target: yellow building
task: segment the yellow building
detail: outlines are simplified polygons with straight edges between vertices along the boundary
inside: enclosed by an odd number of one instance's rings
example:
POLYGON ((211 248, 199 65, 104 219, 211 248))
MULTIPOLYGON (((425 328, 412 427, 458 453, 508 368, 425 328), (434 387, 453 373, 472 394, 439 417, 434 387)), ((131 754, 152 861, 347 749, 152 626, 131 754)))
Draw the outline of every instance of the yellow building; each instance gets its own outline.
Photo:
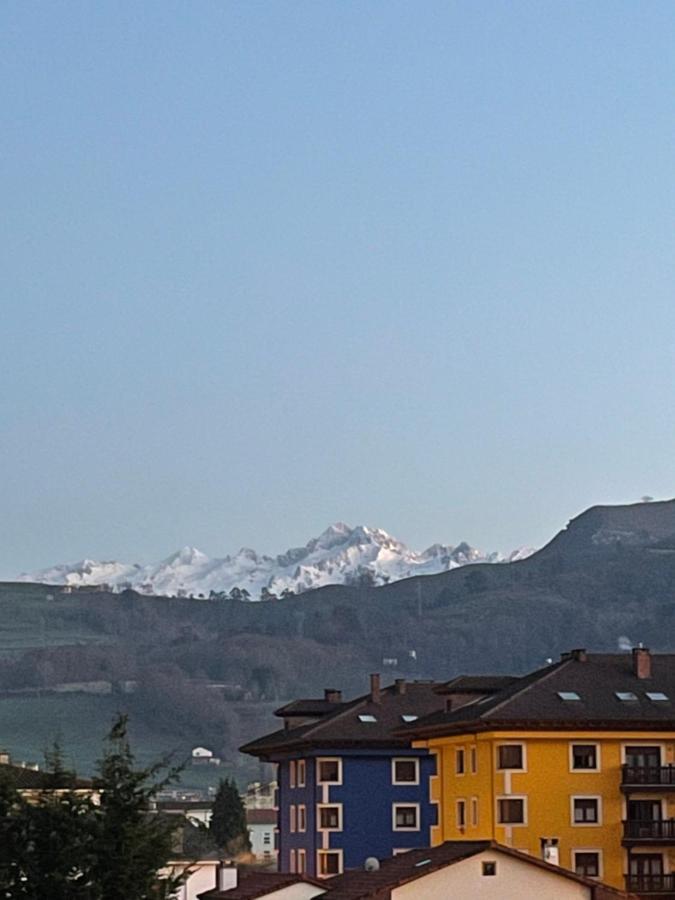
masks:
POLYGON ((559 662, 521 678, 463 676, 446 684, 447 710, 421 719, 409 727, 417 738, 415 745, 426 747, 437 756, 436 776, 432 780, 432 799, 438 803, 438 824, 431 834, 433 844, 460 839, 491 839, 615 886, 662 898, 675 897, 675 655, 652 655, 642 647, 630 654, 588 654, 580 649, 564 655, 559 662))

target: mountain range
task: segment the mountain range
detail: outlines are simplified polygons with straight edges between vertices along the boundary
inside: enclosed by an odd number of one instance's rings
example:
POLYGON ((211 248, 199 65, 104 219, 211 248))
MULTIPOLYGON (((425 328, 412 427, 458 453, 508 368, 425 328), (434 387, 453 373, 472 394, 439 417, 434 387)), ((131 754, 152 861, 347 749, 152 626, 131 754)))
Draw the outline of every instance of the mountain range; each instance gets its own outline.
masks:
POLYGON ((72 564, 61 564, 33 573, 20 575, 18 581, 77 586, 104 585, 116 591, 130 588, 145 594, 172 596, 195 596, 229 592, 236 588, 247 593, 252 600, 286 591, 297 593, 332 584, 360 584, 381 585, 418 575, 433 575, 469 564, 508 562, 524 559, 535 551, 531 548, 521 548, 505 556, 497 552, 485 553, 463 542, 455 546, 434 544, 422 552, 416 552, 383 530, 362 525, 353 527, 338 521, 302 547, 290 549, 274 557, 260 554, 249 548, 243 548, 235 555, 212 559, 194 547, 185 547, 156 564, 145 565, 85 559, 72 564))

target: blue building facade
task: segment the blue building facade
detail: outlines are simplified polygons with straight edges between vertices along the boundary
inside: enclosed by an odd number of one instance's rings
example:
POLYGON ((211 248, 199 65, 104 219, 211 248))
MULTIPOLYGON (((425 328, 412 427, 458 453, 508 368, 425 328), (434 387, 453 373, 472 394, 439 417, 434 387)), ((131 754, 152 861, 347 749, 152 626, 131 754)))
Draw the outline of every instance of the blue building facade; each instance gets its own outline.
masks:
POLYGON ((279 871, 304 873, 325 878, 350 869, 361 868, 368 857, 385 858, 402 851, 429 846, 431 826, 437 823, 437 806, 431 801, 430 780, 435 774, 435 758, 425 750, 412 749, 410 742, 396 734, 407 722, 443 708, 444 702, 431 682, 398 682, 380 691, 379 680, 374 675, 370 694, 344 704, 338 692, 328 690, 323 700, 296 701, 276 712, 285 720, 285 728, 250 744, 241 749, 278 765, 278 791, 279 871))

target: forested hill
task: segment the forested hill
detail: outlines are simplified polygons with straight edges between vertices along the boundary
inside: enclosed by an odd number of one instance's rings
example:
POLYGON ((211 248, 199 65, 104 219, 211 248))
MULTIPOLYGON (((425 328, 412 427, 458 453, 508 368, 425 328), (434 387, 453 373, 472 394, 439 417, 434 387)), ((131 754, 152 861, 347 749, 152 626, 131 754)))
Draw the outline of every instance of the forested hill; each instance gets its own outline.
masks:
MULTIPOLYGON (((260 707, 297 695, 307 696, 331 685, 352 693, 363 690, 368 672, 381 670, 384 676, 448 678, 459 672, 521 672, 575 645, 614 651, 623 637, 649 645, 654 650, 675 650, 675 501, 612 507, 593 507, 571 521, 547 546, 526 560, 507 564, 469 566, 433 576, 413 578, 381 587, 330 586, 282 600, 261 603, 146 597, 133 592, 60 594, 44 585, 5 584, 0 587, 0 691, 85 681, 137 681, 136 692, 123 700, 135 716, 174 736, 220 743, 227 751, 258 728, 260 707)), ((0 703, 0 738, 5 738, 0 703)))

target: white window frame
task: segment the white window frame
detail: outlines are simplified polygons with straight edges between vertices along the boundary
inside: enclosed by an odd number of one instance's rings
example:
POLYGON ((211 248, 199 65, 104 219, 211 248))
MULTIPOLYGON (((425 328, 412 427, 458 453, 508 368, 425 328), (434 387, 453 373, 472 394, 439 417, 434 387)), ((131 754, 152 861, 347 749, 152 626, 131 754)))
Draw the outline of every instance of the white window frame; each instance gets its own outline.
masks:
POLYGON ((588 878, 601 880, 604 876, 603 853, 602 849, 594 847, 588 848, 580 847, 576 847, 571 850, 571 868, 572 872, 576 872, 576 854, 587 853, 595 853, 598 857, 598 876, 583 876, 588 878))
POLYGON ((307 870, 307 866, 306 851, 303 847, 297 850, 297 861, 296 865, 298 874, 306 874, 307 870))
POLYGON ((471 827, 478 827, 479 821, 479 801, 478 797, 474 796, 470 798, 471 820, 471 827))
POLYGON ((292 790, 296 787, 296 760, 290 760, 289 765, 289 785, 292 790))
POLYGON ((470 770, 471 774, 477 774, 478 770, 478 755, 476 746, 472 746, 469 750, 470 766, 470 770))
POLYGON ((289 808, 289 830, 291 834, 295 834, 297 831, 297 808, 295 804, 291 804, 289 808))
POLYGON ((335 832, 339 832, 343 831, 343 803, 318 803, 316 809, 317 809, 316 824, 317 831, 328 833, 335 832), (334 828, 329 828, 321 826, 321 811, 325 808, 338 808, 338 826, 334 828))
POLYGON ((317 849, 316 863, 317 877, 320 878, 327 878, 336 877, 332 874, 321 874, 321 857, 328 855, 337 855, 339 860, 338 867, 338 871, 336 875, 342 874, 344 870, 343 853, 343 849, 317 849))
POLYGON ((527 795, 522 795, 511 794, 507 795, 498 795, 495 799, 495 822, 501 827, 526 827, 528 824, 528 799, 527 795), (520 800, 523 804, 523 822, 502 822, 499 817, 499 801, 503 801, 513 800, 520 800))
POLYGON ((579 774, 589 773, 589 774, 601 772, 601 744, 591 741, 576 740, 569 743, 569 769, 570 773, 579 774), (574 746, 581 746, 594 747, 596 756, 596 766, 593 768, 578 768, 574 767, 574 746))
POLYGON ((420 803, 410 802, 400 802, 392 804, 392 830, 396 832, 419 832, 421 829, 421 816, 420 803), (416 808, 416 827, 406 826, 398 826, 396 821, 397 811, 399 807, 412 808, 416 808))
POLYGON ((296 778, 297 783, 297 787, 306 787, 306 761, 303 759, 297 761, 296 778))
POLYGON ((317 757, 316 762, 316 781, 317 785, 343 785, 343 769, 342 758, 332 756, 330 757, 317 757), (322 780, 320 776, 321 770, 321 764, 325 762, 336 762, 338 765, 338 780, 332 781, 322 780))
POLYGON ((527 772, 527 746, 524 742, 514 741, 500 741, 496 744, 495 751, 495 767, 497 772, 527 772), (512 767, 502 768, 499 764, 499 751, 501 747, 511 747, 513 746, 517 746, 521 748, 521 767, 517 768, 512 767))
POLYGON ((418 757, 406 757, 396 757, 391 760, 391 771, 392 785, 399 786, 414 786, 420 784, 420 763, 418 757), (414 763, 415 769, 415 779, 411 781, 401 781, 396 778, 396 767, 398 762, 414 763))
POLYGON ((570 824, 574 827, 597 827, 603 825, 603 820, 602 795, 597 795, 574 794, 570 796, 570 824), (575 821, 574 810, 576 800, 592 800, 596 802, 597 814, 597 819, 595 822, 575 821))
POLYGON ((297 807, 297 833, 306 833, 307 829, 307 810, 305 804, 299 804, 297 807))
POLYGON ((294 874, 296 873, 296 850, 291 848, 289 856, 289 864, 290 872, 294 874))
POLYGON ((667 765, 666 743, 652 740, 639 741, 638 739, 630 741, 624 741, 621 746, 621 763, 626 765, 626 749, 629 747, 633 747, 658 748, 660 751, 660 767, 667 765))

